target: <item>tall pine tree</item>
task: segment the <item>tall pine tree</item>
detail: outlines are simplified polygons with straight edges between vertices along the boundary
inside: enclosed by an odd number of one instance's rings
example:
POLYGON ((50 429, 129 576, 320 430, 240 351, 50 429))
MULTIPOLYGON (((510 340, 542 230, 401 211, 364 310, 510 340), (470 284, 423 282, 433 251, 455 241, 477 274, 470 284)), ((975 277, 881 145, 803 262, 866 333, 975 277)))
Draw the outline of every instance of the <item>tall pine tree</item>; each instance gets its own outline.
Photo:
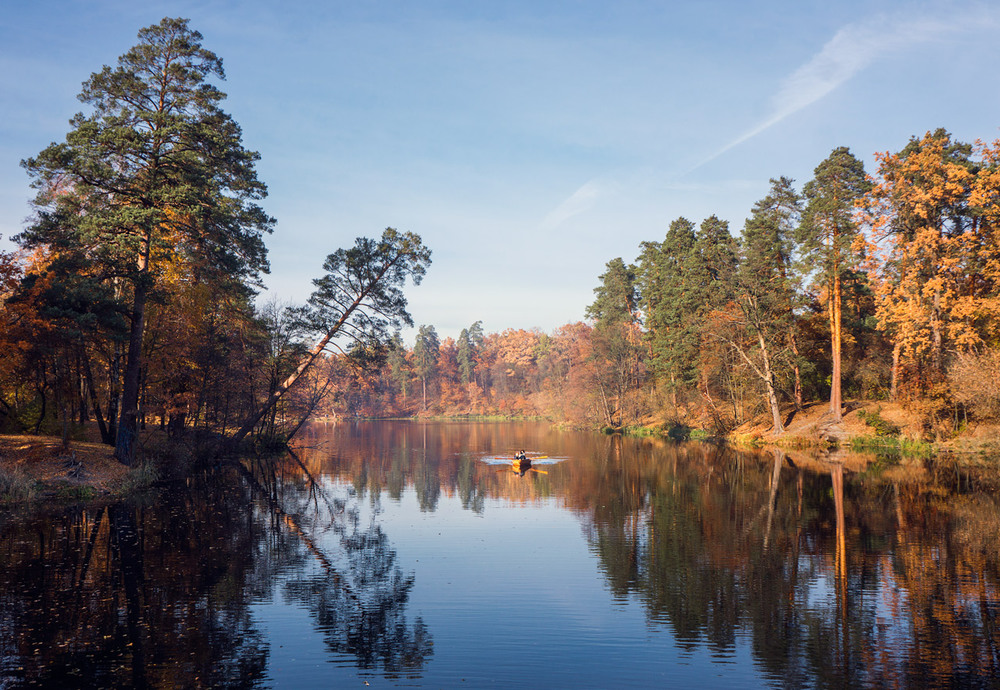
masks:
POLYGON ((842 421, 842 396, 843 286, 845 274, 858 267, 859 259, 853 247, 860 229, 854 218, 855 202, 865 194, 870 187, 862 162, 852 155, 847 147, 837 147, 814 171, 814 178, 803 187, 806 205, 796 234, 802 258, 808 270, 814 272, 825 288, 831 335, 831 375, 830 408, 836 422, 842 421))
POLYGON ((115 455, 123 464, 134 464, 146 307, 161 278, 161 264, 180 253, 205 276, 222 275, 252 286, 268 268, 262 235, 270 231, 273 222, 256 203, 266 195, 265 185, 258 181, 254 165, 260 156, 242 147, 240 126, 219 107, 225 96, 208 78, 224 78, 221 58, 201 46, 202 35, 188 27, 188 20, 168 18, 139 32, 139 43, 119 58, 117 68, 105 67, 85 81, 79 99, 91 108, 90 114, 76 114, 64 143, 53 143, 37 156, 23 162, 38 192, 34 202, 38 215, 19 239, 25 247, 45 246, 58 253, 75 253, 103 266, 103 274, 130 287, 124 299, 130 326, 115 455))

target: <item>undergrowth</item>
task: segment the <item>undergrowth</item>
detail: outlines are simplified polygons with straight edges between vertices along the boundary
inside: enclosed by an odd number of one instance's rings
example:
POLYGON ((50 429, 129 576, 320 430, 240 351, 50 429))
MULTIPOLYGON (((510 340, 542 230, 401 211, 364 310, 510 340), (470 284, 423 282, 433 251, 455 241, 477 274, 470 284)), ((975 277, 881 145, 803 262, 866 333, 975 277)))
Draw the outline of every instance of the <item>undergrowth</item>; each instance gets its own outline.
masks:
POLYGON ((882 452, 886 451, 909 455, 932 455, 936 452, 933 444, 923 441, 900 436, 865 435, 850 438, 850 449, 857 452, 882 452))
POLYGON ((877 409, 874 411, 866 411, 862 409, 858 411, 858 417, 870 428, 875 432, 875 436, 882 437, 898 437, 901 433, 901 428, 897 425, 881 416, 881 410, 877 409))
POLYGON ((24 502, 29 501, 37 496, 39 491, 39 484, 23 473, 18 471, 10 472, 4 472, 0 471, 0 503, 7 502, 24 502))

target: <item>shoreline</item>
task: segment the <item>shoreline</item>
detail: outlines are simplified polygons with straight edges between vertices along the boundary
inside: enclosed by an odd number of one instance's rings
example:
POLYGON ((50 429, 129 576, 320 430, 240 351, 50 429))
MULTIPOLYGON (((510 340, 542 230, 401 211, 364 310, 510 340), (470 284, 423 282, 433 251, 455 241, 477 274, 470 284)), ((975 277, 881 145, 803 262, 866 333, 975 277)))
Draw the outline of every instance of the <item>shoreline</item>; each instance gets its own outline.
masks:
MULTIPOLYGON (((945 441, 930 442, 921 439, 920 430, 903 408, 885 403, 850 403, 841 423, 835 425, 826 405, 817 402, 798 411, 789 411, 785 434, 771 434, 771 425, 762 420, 747 423, 726 434, 716 434, 676 421, 654 421, 613 431, 639 437, 654 437, 679 441, 720 441, 736 449, 756 451, 775 449, 790 452, 822 455, 835 463, 839 456, 866 455, 876 456, 895 455, 912 458, 948 456, 965 461, 1000 460, 1000 429, 982 425, 945 441)), ((92 441, 71 440, 65 448, 60 437, 0 434, 0 506, 33 502, 52 503, 122 498, 147 488, 160 479, 156 460, 150 460, 134 468, 125 467, 113 457, 113 447, 92 441)), ((190 460, 191 449, 180 441, 168 441, 164 438, 152 440, 151 455, 178 460, 183 456, 190 460)), ((594 433, 605 433, 609 430, 593 429, 594 433)))

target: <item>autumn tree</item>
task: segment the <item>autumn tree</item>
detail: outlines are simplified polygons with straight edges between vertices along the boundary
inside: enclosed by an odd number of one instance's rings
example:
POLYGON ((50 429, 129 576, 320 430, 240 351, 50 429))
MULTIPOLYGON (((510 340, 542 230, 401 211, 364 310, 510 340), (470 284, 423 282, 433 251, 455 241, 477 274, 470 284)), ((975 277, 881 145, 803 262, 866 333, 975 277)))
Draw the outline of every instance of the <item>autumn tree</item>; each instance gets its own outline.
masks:
POLYGON ((870 186, 865 174, 863 164, 845 147, 837 147, 814 171, 814 178, 803 187, 803 194, 806 204, 797 232, 797 240, 807 269, 814 273, 825 289, 830 327, 832 372, 831 377, 830 408, 835 420, 840 422, 842 414, 842 395, 841 391, 842 371, 841 361, 843 338, 843 284, 846 273, 858 267, 859 262, 853 247, 860 231, 854 219, 855 201, 864 195, 870 186))
POLYGON ((11 382, 18 363, 17 351, 9 335, 10 328, 5 306, 8 297, 20 280, 21 267, 15 252, 0 251, 0 416, 6 418, 10 416, 11 408, 10 402, 6 398, 6 384, 11 382))
POLYGON ((202 35, 188 27, 188 20, 167 18, 139 32, 139 43, 119 58, 117 68, 106 67, 86 80, 79 98, 92 112, 75 115, 64 143, 55 143, 23 163, 38 193, 34 201, 37 215, 18 240, 25 247, 47 246, 54 252, 79 254, 103 267, 104 274, 129 286, 121 300, 130 320, 127 357, 122 379, 121 406, 115 454, 122 463, 134 465, 147 300, 156 292, 164 262, 176 253, 188 257, 204 276, 225 275, 253 285, 268 268, 262 235, 270 231, 273 222, 256 203, 266 195, 266 187, 258 181, 254 166, 260 156, 242 147, 240 127, 219 105, 226 96, 208 80, 225 78, 220 58, 202 46, 202 35))
POLYGON ((978 298, 973 312, 977 315, 977 328, 986 345, 992 348, 1000 348, 1000 139, 991 144, 977 143, 977 150, 980 156, 981 166, 971 187, 969 199, 970 206, 980 220, 976 230, 975 250, 977 255, 975 275, 970 275, 970 291, 978 298))
POLYGON ((979 278, 996 248, 983 233, 987 226, 970 207, 970 195, 979 166, 972 158, 972 146, 953 141, 951 135, 942 129, 911 140, 898 154, 878 154, 879 168, 874 185, 864 197, 866 222, 872 243, 869 250, 879 261, 870 273, 875 287, 879 325, 895 342, 894 383, 898 380, 898 363, 900 355, 913 365, 913 381, 920 391, 941 380, 945 369, 945 354, 951 349, 963 351, 982 342, 983 326, 992 289, 979 278))
MULTIPOLYGON (((12 334, 20 334, 25 362, 31 364, 37 375, 47 368, 51 374, 49 383, 59 398, 59 407, 63 408, 69 399, 79 396, 78 408, 82 411, 87 406, 82 393, 84 386, 89 392, 89 400, 104 443, 113 444, 116 434, 118 395, 118 376, 108 376, 107 417, 102 409, 92 364, 92 351, 104 349, 103 358, 112 366, 120 362, 128 330, 115 286, 93 271, 85 258, 73 252, 53 257, 42 250, 26 267, 25 275, 10 295, 7 306, 12 323, 12 334)), ((36 425, 36 430, 43 422, 46 391, 44 385, 36 390, 42 401, 43 412, 36 425)))
MULTIPOLYGON (((21 262, 16 252, 12 251, 4 251, 0 250, 0 307, 2 307, 7 298, 17 285, 20 279, 22 272, 21 262)), ((4 236, 0 234, 0 240, 4 236)))

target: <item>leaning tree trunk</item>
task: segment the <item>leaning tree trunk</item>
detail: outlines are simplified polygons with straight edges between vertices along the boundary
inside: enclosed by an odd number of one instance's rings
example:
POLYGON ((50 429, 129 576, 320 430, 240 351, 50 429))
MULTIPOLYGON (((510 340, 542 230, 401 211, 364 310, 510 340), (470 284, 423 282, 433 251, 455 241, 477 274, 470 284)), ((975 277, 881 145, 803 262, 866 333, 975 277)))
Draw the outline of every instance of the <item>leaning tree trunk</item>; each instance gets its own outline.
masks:
POLYGON ((357 309, 361 306, 366 294, 360 294, 325 335, 321 338, 305 357, 296 370, 277 386, 259 410, 248 416, 241 427, 229 441, 232 446, 238 445, 256 426, 265 415, 273 408, 286 392, 316 361, 330 342, 357 309))

